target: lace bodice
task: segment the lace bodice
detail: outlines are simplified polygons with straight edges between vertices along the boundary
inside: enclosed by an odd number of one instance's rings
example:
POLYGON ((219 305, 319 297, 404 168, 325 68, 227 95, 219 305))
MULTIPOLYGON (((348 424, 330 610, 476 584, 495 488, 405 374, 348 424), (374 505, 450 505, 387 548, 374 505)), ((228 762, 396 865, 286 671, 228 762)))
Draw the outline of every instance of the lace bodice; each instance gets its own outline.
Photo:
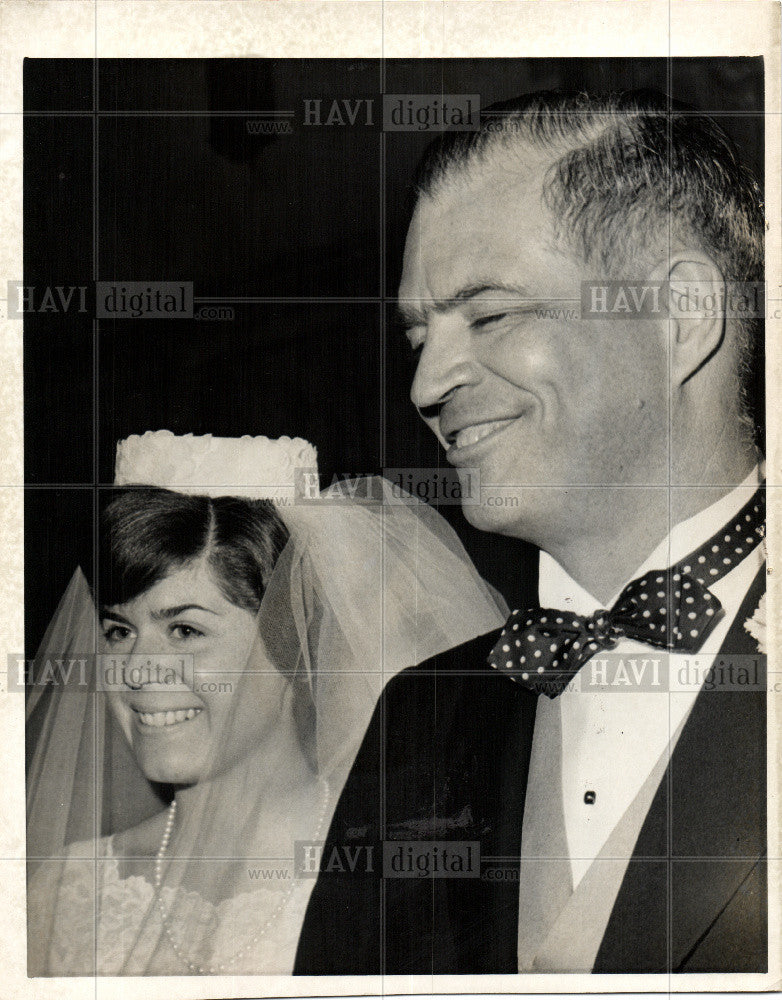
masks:
MULTIPOLYGON (((49 937, 48 975, 185 975, 190 971, 168 943, 152 885, 144 876, 121 877, 119 863, 113 852, 113 837, 98 841, 94 852, 83 844, 72 845, 66 863, 38 871, 30 882, 28 905, 32 912, 56 892, 54 919, 50 930, 30 927, 30 934, 43 933, 49 937)), ((184 943, 173 920, 168 923, 181 951, 192 961, 212 968, 225 963, 227 974, 291 974, 298 940, 314 879, 294 879, 292 862, 287 865, 288 879, 278 878, 258 889, 238 894, 215 905, 193 892, 186 893, 189 927, 188 940, 184 943), (262 936, 247 952, 242 951, 287 896, 286 904, 262 936), (204 950, 196 950, 200 940, 204 950), (194 926, 203 932, 194 934, 194 926)), ((163 886, 162 898, 168 913, 172 910, 175 890, 163 886)), ((176 896, 179 908, 183 901, 181 890, 176 896)))

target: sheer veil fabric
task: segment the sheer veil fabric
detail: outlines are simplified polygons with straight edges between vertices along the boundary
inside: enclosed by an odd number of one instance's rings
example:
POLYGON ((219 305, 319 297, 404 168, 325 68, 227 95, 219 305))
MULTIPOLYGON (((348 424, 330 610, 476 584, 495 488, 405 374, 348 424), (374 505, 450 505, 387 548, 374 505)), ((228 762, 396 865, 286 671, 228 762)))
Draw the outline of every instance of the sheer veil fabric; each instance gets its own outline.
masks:
POLYGON ((166 851, 159 852, 167 821, 172 818, 164 803, 149 820, 150 785, 138 769, 117 761, 101 670, 100 633, 90 590, 82 571, 76 571, 37 656, 27 712, 39 734, 28 768, 28 971, 30 975, 288 974, 292 970, 298 936, 314 878, 298 877, 294 865, 296 842, 323 842, 338 798, 384 684, 398 671, 501 625, 508 613, 504 602, 478 575, 454 532, 433 509, 377 479, 357 490, 354 483, 313 503, 278 507, 291 533, 264 594, 258 615, 256 639, 246 662, 220 676, 199 677, 197 658, 193 677, 230 699, 202 781, 176 793, 177 805, 166 851), (122 795, 131 831, 111 830, 109 801, 122 795), (274 698, 276 724, 257 731, 260 699, 274 698), (52 680, 52 662, 77 663, 64 683, 61 668, 52 680), (81 661, 89 665, 86 685, 81 661))

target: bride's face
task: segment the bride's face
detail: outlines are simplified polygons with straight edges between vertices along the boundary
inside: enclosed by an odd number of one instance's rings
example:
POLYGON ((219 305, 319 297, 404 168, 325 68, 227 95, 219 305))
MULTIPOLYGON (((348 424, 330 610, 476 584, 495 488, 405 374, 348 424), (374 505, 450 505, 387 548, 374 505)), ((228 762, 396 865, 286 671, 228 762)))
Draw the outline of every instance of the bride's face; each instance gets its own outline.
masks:
POLYGON ((231 764, 259 746, 278 718, 286 681, 276 671, 259 672, 244 681, 253 685, 253 711, 241 711, 234 694, 257 638, 255 614, 229 602, 214 581, 204 559, 177 570, 134 599, 122 605, 101 609, 105 677, 112 675, 113 681, 108 685, 110 705, 133 750, 142 771, 150 780, 173 784, 191 784, 231 764))

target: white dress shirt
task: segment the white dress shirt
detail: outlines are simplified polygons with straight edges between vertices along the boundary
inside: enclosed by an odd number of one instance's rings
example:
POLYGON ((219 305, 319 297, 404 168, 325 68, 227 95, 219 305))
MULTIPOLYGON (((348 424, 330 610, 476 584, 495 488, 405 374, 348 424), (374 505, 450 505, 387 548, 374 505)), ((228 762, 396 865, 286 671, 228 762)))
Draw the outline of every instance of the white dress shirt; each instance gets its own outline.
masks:
MULTIPOLYGON (((671 754, 703 681, 764 558, 763 545, 758 545, 710 589, 726 611, 697 655, 672 654, 632 640, 622 640, 609 655, 598 653, 580 671, 576 682, 557 699, 539 696, 532 750, 555 713, 560 713, 563 813, 574 889, 576 887, 662 756, 671 754), (618 660, 622 662, 632 681, 626 685, 616 684, 618 660), (660 685, 655 691, 654 670, 660 671, 660 685)), ((678 524, 604 607, 611 608, 626 584, 650 570, 668 568, 702 545, 740 510, 760 483, 763 471, 757 466, 741 485, 692 518, 678 524)), ((548 554, 541 552, 539 592, 540 606, 565 609, 581 615, 593 615, 602 605, 570 577, 548 554)))

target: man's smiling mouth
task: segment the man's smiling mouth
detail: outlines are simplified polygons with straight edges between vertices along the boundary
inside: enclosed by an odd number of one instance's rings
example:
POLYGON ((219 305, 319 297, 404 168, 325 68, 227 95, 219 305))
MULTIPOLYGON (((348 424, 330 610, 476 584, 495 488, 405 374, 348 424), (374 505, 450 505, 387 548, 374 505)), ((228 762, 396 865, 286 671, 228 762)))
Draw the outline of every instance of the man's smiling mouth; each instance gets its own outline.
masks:
POLYGON ((511 418, 470 425, 453 434, 448 436, 448 441, 453 448, 460 449, 474 445, 485 438, 509 426, 517 418, 511 418))

